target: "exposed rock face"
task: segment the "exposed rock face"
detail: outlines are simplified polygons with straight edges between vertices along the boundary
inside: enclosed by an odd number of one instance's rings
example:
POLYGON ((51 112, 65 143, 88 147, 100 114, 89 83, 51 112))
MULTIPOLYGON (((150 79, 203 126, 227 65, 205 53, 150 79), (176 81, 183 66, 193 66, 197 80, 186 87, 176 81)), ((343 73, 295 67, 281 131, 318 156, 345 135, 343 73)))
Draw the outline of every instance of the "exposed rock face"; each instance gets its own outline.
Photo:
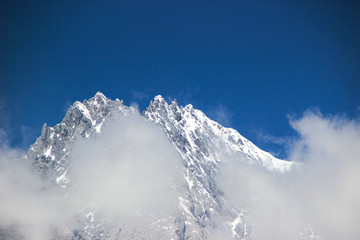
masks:
POLYGON ((70 107, 61 123, 58 124, 53 127, 48 127, 45 123, 42 129, 41 135, 34 144, 30 146, 27 156, 28 159, 34 161, 34 166, 42 173, 44 177, 49 178, 50 181, 54 181, 64 187, 70 182, 66 175, 66 170, 70 163, 68 161, 68 156, 75 141, 79 138, 87 138, 99 134, 102 126, 107 118, 111 117, 114 112, 121 112, 126 113, 131 109, 123 105, 123 102, 118 100, 112 101, 106 98, 102 93, 98 92, 94 97, 89 100, 84 100, 83 103, 77 101, 70 107))
MULTIPOLYGON (((79 211, 84 217, 80 218, 81 228, 68 236, 69 239, 208 239, 217 232, 225 232, 234 239, 252 239, 251 229, 247 223, 247 215, 245 211, 233 207, 224 197, 221 190, 216 184, 215 178, 218 170, 226 155, 237 154, 238 161, 243 161, 259 165, 270 171, 278 171, 283 172, 291 169, 292 163, 277 159, 270 154, 261 150, 233 129, 224 127, 206 117, 204 113, 199 110, 194 109, 192 105, 181 107, 174 100, 170 105, 160 96, 156 96, 149 106, 142 114, 145 119, 154 123, 165 132, 169 140, 181 156, 183 162, 185 185, 177 187, 178 193, 178 212, 176 216, 170 216, 165 220, 166 226, 153 224, 161 219, 152 219, 153 223, 146 228, 146 232, 142 232, 142 229, 126 229, 126 224, 108 221, 104 218, 94 219, 94 213, 91 209, 79 211)), ((136 112, 134 108, 125 106, 122 101, 108 99, 99 91, 94 97, 81 103, 77 101, 71 106, 62 122, 53 127, 44 125, 40 136, 28 151, 27 157, 46 180, 50 181, 58 185, 65 190, 71 187, 71 180, 67 173, 71 164, 69 157, 75 142, 79 139, 96 137, 101 134, 102 127, 107 124, 109 119, 116 118, 118 113, 125 116, 130 112, 136 112)))

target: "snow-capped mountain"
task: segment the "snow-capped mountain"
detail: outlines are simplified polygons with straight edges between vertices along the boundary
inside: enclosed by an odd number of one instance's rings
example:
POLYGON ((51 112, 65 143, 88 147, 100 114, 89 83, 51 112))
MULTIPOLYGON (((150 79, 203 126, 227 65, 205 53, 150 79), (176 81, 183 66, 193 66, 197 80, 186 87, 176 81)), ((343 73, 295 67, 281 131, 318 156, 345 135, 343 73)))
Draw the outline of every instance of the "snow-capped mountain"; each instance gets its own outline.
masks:
MULTIPOLYGON (((226 236, 236 239, 252 239, 252 231, 246 210, 234 207, 224 196, 223 191, 215 179, 220 166, 225 160, 227 155, 235 155, 238 161, 260 166, 269 171, 287 172, 292 168, 293 163, 277 159, 270 154, 260 149, 233 129, 224 127, 208 118, 204 113, 196 109, 190 104, 184 107, 178 105, 175 100, 168 104, 159 94, 151 102, 141 117, 161 129, 182 160, 180 171, 182 175, 182 179, 175 188, 177 192, 177 209, 172 216, 168 216, 161 219, 150 218, 150 223, 142 233, 142 227, 128 228, 125 222, 108 221, 105 216, 97 216, 96 209, 88 208, 79 209, 79 216, 80 228, 75 230, 70 229, 71 233, 66 235, 66 239, 213 239, 217 232, 226 232, 226 236)), ((72 166, 70 155, 74 146, 79 140, 96 138, 103 134, 102 130, 109 122, 136 112, 136 108, 125 106, 121 100, 111 100, 105 97, 102 93, 98 92, 93 98, 79 102, 75 102, 69 109, 61 123, 51 127, 44 125, 40 136, 28 150, 27 158, 46 181, 53 183, 61 188, 65 195, 72 187, 72 180, 68 173, 72 166)))

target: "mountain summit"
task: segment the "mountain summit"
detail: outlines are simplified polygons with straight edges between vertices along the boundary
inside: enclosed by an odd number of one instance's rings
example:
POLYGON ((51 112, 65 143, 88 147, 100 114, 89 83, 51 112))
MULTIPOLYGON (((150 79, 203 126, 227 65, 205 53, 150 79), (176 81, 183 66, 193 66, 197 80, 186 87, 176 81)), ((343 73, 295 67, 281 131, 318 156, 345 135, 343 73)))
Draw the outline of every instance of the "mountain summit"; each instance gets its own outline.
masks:
MULTIPOLYGON (((160 94, 154 98, 144 112, 140 115, 135 108, 126 106, 119 99, 111 100, 105 97, 100 91, 94 97, 81 103, 77 101, 70 107, 62 121, 53 127, 44 124, 41 135, 29 149, 26 157, 32 164, 34 169, 48 182, 59 187, 66 196, 75 191, 78 184, 72 177, 71 173, 77 164, 73 162, 77 155, 79 145, 92 146, 88 152, 97 147, 96 141, 100 141, 105 134, 115 140, 105 142, 101 150, 103 154, 96 155, 97 168, 101 169, 107 163, 101 164, 102 156, 109 154, 113 142, 123 138, 122 142, 113 149, 123 149, 119 153, 111 155, 111 161, 128 151, 124 156, 133 156, 138 151, 143 151, 144 145, 148 144, 148 139, 133 151, 131 147, 126 148, 129 125, 136 127, 138 121, 148 125, 152 129, 156 129, 154 133, 146 134, 147 128, 138 127, 136 133, 130 132, 131 138, 149 138, 150 144, 149 151, 159 151, 160 157, 168 155, 163 154, 156 137, 159 131, 180 160, 176 167, 179 177, 171 183, 172 188, 176 193, 176 198, 171 200, 176 206, 169 216, 157 215, 157 209, 153 208, 147 212, 150 217, 146 217, 141 207, 135 211, 126 213, 146 218, 146 222, 138 219, 136 224, 127 222, 116 217, 109 217, 102 212, 98 212, 96 204, 84 203, 83 208, 77 210, 77 218, 78 224, 76 229, 64 226, 64 230, 68 234, 59 234, 60 238, 71 239, 219 239, 218 234, 234 239, 253 239, 252 230, 248 220, 246 209, 237 208, 227 199, 222 186, 218 184, 217 179, 223 165, 228 165, 232 162, 259 167, 265 171, 288 172, 294 165, 290 162, 280 160, 260 149, 233 129, 224 127, 209 118, 201 111, 196 109, 190 104, 182 108, 175 100, 168 104, 160 94), (107 127, 120 122, 125 122, 116 131, 106 132, 107 127)), ((88 168, 86 159, 79 168, 88 168)), ((102 177, 95 181, 94 186, 105 178, 102 177)), ((142 171, 134 167, 134 175, 142 171)), ((150 171, 156 163, 148 165, 150 171)), ((92 176, 97 176, 96 168, 92 176)), ((166 172, 159 164, 159 169, 166 172)), ((121 172, 123 176, 129 172, 121 172)), ((90 154, 89 159, 96 154, 90 154)), ((127 190, 127 184, 122 188, 127 190)), ((137 189, 130 190, 136 193, 137 189)))

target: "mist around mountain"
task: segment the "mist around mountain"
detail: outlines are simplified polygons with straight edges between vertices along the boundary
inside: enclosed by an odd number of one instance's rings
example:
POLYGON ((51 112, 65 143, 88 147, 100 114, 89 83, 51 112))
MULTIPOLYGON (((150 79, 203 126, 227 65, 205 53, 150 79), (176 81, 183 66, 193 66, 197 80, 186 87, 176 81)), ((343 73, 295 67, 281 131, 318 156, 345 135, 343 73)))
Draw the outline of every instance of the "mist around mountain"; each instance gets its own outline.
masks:
POLYGON ((5 141, 1 142, 0 157, 0 239, 28 239, 33 240, 60 239, 357 239, 360 235, 358 224, 360 220, 360 158, 360 126, 358 121, 341 116, 324 116, 318 111, 309 111, 297 119, 290 119, 290 124, 298 134, 298 138, 288 142, 288 159, 280 160, 261 150, 233 129, 223 127, 210 119, 191 105, 179 106, 175 100, 169 104, 160 96, 155 97, 146 110, 141 114, 134 108, 125 106, 122 101, 108 99, 98 92, 93 98, 72 104, 61 124, 51 127, 44 125, 41 135, 26 153, 18 149, 9 148, 5 141))

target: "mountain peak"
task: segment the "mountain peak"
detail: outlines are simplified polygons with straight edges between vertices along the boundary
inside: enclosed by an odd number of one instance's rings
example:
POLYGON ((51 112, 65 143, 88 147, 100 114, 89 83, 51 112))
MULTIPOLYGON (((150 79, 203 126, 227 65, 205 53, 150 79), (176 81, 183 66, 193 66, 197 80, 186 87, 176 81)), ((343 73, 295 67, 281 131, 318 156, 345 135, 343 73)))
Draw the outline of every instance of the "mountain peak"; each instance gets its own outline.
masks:
POLYGON ((153 102, 166 103, 165 99, 161 96, 163 95, 156 95, 152 101, 153 102))
POLYGON ((178 103, 176 99, 175 99, 171 101, 171 105, 174 106, 178 106, 178 103))
POLYGON ((98 91, 98 93, 97 91, 94 97, 106 98, 104 94, 102 92, 98 91))
MULTIPOLYGON (((190 104, 183 107, 178 105, 175 99, 169 105, 161 95, 156 95, 141 116, 157 125, 164 133, 174 148, 180 155, 183 161, 183 182, 177 185, 179 200, 178 207, 180 211, 173 216, 169 216, 168 220, 175 219, 169 228, 173 230, 169 239, 176 235, 181 239, 205 239, 209 236, 216 221, 215 215, 222 213, 226 222, 233 222, 233 229, 225 226, 226 230, 233 233, 246 240, 243 229, 247 227, 239 222, 244 221, 246 224, 246 217, 240 218, 241 209, 233 209, 221 193, 221 189, 216 186, 215 175, 220 169, 225 156, 233 154, 237 161, 242 161, 261 166, 269 170, 284 172, 290 169, 291 163, 280 160, 261 150, 233 129, 224 127, 208 118, 202 111, 195 108, 190 104)), ((71 106, 62 122, 52 127, 44 125, 41 136, 30 148, 26 158, 32 160, 37 169, 50 180, 65 189, 71 188, 72 179, 67 173, 71 166, 71 154, 73 147, 79 139, 97 137, 104 132, 101 126, 109 126, 111 120, 122 120, 116 116, 118 112, 125 116, 132 111, 130 107, 123 105, 122 101, 108 99, 101 92, 97 92, 91 99, 82 102, 77 101, 71 106)), ((100 224, 105 219, 98 215, 92 223, 85 220, 79 221, 83 229, 79 234, 83 236, 101 236, 102 232, 106 231, 114 235, 118 234, 121 239, 135 239, 126 237, 126 231, 119 232, 118 227, 100 224), (96 229, 89 226, 102 226, 96 229)), ((85 216, 90 216, 88 212, 84 212, 85 216)), ((74 236, 72 240, 79 239, 74 236)))
POLYGON ((147 111, 157 112, 158 111, 162 109, 163 110, 168 108, 168 105, 164 98, 160 95, 158 95, 154 97, 154 98, 150 103, 146 110, 147 111))
POLYGON ((91 105, 97 108, 101 107, 102 106, 107 105, 107 103, 111 100, 107 98, 102 92, 98 91, 93 97, 88 100, 84 100, 83 104, 87 105, 91 105))

